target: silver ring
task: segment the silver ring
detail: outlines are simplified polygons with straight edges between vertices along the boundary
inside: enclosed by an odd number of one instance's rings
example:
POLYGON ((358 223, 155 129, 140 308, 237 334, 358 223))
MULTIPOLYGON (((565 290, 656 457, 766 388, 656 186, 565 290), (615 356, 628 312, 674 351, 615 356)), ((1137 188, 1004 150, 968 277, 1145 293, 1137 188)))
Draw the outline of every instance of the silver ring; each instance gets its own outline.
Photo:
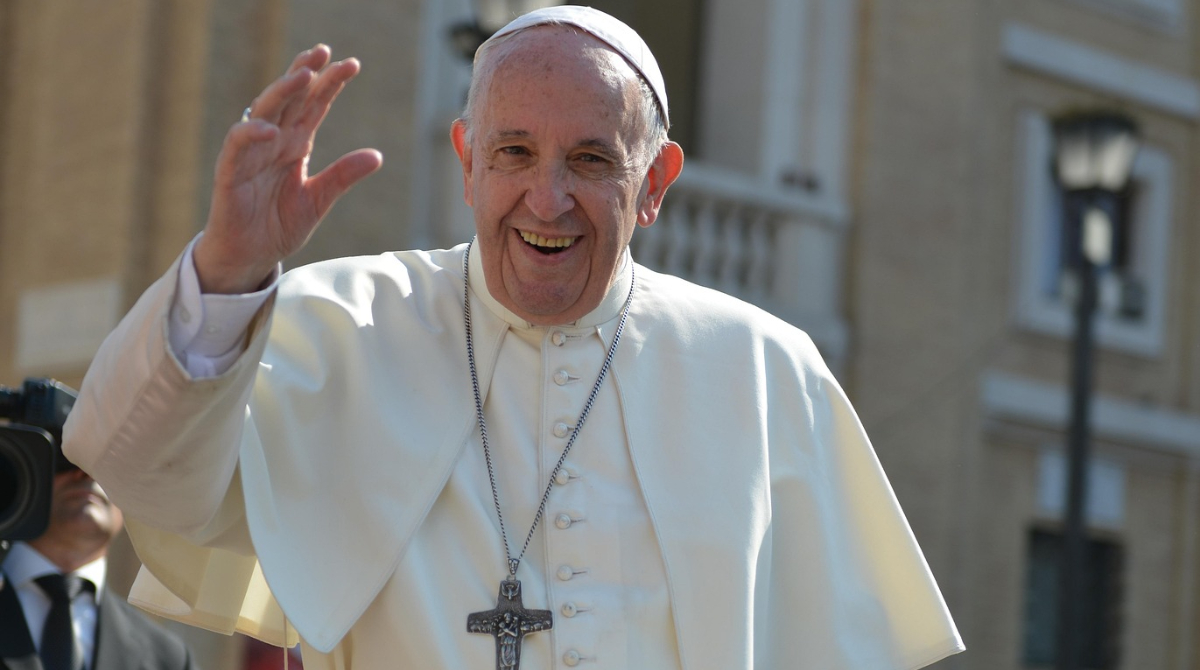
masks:
POLYGON ((241 122, 244 123, 251 119, 251 107, 246 107, 242 114, 241 118, 241 122))

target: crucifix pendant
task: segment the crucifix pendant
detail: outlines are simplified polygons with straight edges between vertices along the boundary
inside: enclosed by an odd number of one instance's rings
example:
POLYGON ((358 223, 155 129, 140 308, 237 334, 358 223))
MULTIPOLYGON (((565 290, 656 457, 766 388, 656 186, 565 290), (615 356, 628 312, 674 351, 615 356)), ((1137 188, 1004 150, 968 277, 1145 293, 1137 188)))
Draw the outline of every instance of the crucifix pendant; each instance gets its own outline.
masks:
POLYGON ((553 626, 550 610, 528 610, 523 607, 520 581, 510 578, 502 581, 500 586, 497 605, 495 609, 468 614, 467 632, 492 634, 496 641, 496 670, 519 670, 521 641, 526 634, 549 629, 553 626))

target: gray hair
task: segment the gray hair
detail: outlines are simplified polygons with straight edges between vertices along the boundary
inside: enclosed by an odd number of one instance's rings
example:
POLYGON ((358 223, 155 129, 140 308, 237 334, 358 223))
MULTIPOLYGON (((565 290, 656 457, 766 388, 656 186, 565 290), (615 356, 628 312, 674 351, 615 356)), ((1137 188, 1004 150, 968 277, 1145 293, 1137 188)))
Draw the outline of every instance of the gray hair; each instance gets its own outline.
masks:
MULTIPOLYGON (((479 107, 483 89, 494 73, 496 60, 490 56, 496 48, 529 28, 519 30, 488 39, 476 50, 472 75, 465 107, 460 118, 465 126, 467 143, 471 140, 474 119, 478 118, 479 107)), ((647 165, 654 160, 668 140, 668 134, 660 104, 651 86, 636 68, 628 66, 637 79, 644 133, 642 148, 645 152, 644 159, 647 165)), ((537 25, 556 25, 587 34, 572 24, 559 21, 548 21, 537 25)))

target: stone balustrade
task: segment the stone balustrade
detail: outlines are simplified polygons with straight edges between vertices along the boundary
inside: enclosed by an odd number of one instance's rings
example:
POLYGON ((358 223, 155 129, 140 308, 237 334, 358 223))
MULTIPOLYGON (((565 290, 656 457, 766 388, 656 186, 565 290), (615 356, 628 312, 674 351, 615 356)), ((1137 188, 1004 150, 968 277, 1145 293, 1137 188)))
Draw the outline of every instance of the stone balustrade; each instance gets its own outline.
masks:
POLYGON ((727 293, 759 306, 808 332, 835 369, 845 356, 847 338, 842 295, 842 280, 845 275, 845 234, 848 218, 843 208, 799 190, 766 186, 744 175, 692 162, 688 164, 679 180, 670 189, 655 226, 635 232, 631 245, 634 258, 644 265, 727 293))

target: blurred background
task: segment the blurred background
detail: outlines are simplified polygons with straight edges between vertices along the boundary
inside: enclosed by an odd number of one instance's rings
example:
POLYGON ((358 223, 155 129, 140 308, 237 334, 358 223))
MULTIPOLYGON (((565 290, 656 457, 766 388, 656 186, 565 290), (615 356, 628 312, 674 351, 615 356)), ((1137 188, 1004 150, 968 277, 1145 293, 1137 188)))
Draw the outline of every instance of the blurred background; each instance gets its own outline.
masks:
MULTIPOLYGON (((657 224, 633 237, 636 259, 752 301, 810 332, 853 399, 969 648, 937 668, 1003 670, 1055 668, 1065 535, 1083 529, 1080 604, 1081 668, 1199 670, 1200 619, 1200 279, 1196 159, 1200 132, 1200 0, 594 0, 643 34, 660 60, 671 97, 672 133, 689 158, 657 224), (1099 210, 1051 167, 1065 146, 1058 120, 1095 111, 1120 116, 1138 133, 1128 179, 1099 188, 1109 196, 1099 210), (1080 231, 1108 230, 1113 251, 1080 262, 1080 231), (1089 407, 1088 454, 1067 448, 1080 436, 1070 408, 1089 407), (1075 307, 1091 277, 1098 297, 1086 314, 1075 307), (1086 493, 1069 494, 1070 471, 1087 481, 1086 493), (1105 229, 1080 211, 1101 211, 1105 229)), ((294 265, 332 256, 452 245, 468 240, 473 227, 447 131, 464 101, 474 44, 538 0, 3 0, 0 4, 0 385, 17 386, 27 376, 52 376, 76 388, 103 336, 204 225, 215 157, 228 126, 295 53, 320 41, 363 62, 364 71, 340 98, 318 137, 314 168, 358 146, 381 149, 385 167, 340 202, 294 265)), ((277 652, 264 662, 248 641, 183 629, 205 669, 282 667, 277 652)), ((115 548, 112 580, 126 591, 138 564, 126 541, 115 548)))

